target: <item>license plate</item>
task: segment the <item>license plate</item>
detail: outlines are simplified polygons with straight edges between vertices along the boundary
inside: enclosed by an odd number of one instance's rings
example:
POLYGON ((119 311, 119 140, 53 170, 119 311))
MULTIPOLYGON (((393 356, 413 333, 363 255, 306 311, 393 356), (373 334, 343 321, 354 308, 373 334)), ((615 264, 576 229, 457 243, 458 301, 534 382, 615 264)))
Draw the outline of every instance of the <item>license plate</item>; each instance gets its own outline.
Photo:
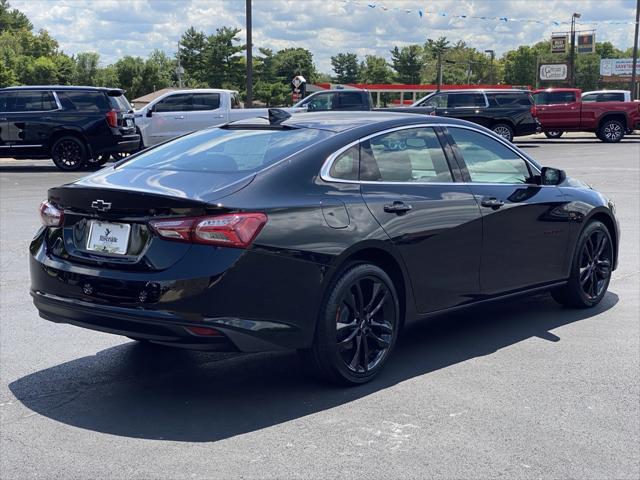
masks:
POLYGON ((129 118, 126 118, 125 121, 125 125, 128 126, 133 126, 133 120, 129 118))
POLYGON ((112 223, 92 220, 90 224, 89 236, 87 244, 87 250, 111 254, 126 255, 129 239, 131 226, 129 224, 117 223, 112 223))

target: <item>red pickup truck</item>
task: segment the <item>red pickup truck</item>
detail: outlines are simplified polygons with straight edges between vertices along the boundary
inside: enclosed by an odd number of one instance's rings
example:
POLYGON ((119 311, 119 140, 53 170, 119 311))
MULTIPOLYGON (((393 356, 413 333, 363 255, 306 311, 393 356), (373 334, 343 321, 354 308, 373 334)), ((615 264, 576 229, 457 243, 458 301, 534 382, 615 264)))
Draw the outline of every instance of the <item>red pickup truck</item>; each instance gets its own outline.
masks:
POLYGON ((581 89, 567 88, 551 88, 547 89, 534 90, 533 95, 537 117, 542 126, 542 130, 550 138, 558 138, 566 131, 582 131, 595 132, 600 140, 611 143, 618 142, 627 134, 640 127, 640 102, 629 101, 625 102, 581 102, 581 89))

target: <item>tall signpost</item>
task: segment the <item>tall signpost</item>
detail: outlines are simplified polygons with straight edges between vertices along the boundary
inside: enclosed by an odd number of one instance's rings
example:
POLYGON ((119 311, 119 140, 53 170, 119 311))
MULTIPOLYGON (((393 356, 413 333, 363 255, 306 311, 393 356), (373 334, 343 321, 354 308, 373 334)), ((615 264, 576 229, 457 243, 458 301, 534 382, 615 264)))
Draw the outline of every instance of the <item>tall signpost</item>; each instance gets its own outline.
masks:
POLYGON ((639 38, 640 18, 640 0, 637 0, 636 10, 635 25, 635 29, 633 51, 632 69, 631 82, 631 94, 633 99, 638 99, 638 89, 636 83, 637 64, 638 58, 638 42, 639 38))
POLYGON ((575 88, 575 23, 576 19, 581 17, 581 13, 573 13, 571 21, 570 42, 570 69, 569 73, 570 77, 570 86, 575 88))
POLYGON ((253 103, 253 75, 252 52, 252 0, 246 0, 246 28, 247 32, 246 37, 247 42, 246 53, 246 94, 245 107, 251 108, 253 103))

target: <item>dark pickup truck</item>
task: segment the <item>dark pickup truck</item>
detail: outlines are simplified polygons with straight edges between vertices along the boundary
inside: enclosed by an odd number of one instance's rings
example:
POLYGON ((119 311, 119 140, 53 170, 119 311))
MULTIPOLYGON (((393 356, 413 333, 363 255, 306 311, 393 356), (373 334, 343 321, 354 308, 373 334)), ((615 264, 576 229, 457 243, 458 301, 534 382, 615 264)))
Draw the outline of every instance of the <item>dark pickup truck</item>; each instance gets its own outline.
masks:
POLYGON ((516 89, 476 90, 451 90, 434 92, 419 100, 410 107, 375 108, 371 95, 367 90, 331 90, 314 93, 294 105, 294 108, 305 108, 309 111, 341 110, 350 111, 383 110, 458 118, 479 124, 492 130, 497 134, 510 141, 515 137, 538 133, 542 129, 535 116, 536 111, 530 92, 516 89))

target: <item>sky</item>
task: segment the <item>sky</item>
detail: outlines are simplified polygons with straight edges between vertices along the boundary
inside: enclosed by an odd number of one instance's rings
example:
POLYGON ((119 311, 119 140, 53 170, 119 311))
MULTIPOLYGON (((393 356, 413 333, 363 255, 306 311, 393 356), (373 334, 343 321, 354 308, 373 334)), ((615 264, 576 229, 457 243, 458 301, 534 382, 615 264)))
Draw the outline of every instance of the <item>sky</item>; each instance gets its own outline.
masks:
MULTIPOLYGON (((633 45, 636 0, 385 0, 253 0, 253 48, 264 47, 276 50, 289 47, 303 47, 311 51, 320 72, 331 73, 330 57, 340 52, 355 52, 360 56, 375 54, 389 58, 389 50, 396 45, 401 46, 446 36, 453 43, 460 40, 480 50, 493 49, 499 57, 503 52, 523 44, 532 44, 550 37, 551 33, 568 29, 567 25, 554 26, 553 21, 568 22, 573 12, 581 13, 579 29, 596 29, 596 41, 609 41, 619 48, 625 49, 633 45), (501 17, 540 20, 546 23, 452 18, 452 15, 501 17), (630 22, 626 25, 600 24, 595 26, 589 22, 616 21, 630 22)), ((10 0, 11 5, 26 13, 36 29, 44 28, 58 40, 62 49, 69 55, 84 51, 99 52, 102 66, 111 63, 124 55, 145 56, 157 47, 171 54, 175 53, 180 35, 191 26, 211 34, 220 26, 237 26, 243 30, 240 35, 244 44, 245 0, 10 0)))

